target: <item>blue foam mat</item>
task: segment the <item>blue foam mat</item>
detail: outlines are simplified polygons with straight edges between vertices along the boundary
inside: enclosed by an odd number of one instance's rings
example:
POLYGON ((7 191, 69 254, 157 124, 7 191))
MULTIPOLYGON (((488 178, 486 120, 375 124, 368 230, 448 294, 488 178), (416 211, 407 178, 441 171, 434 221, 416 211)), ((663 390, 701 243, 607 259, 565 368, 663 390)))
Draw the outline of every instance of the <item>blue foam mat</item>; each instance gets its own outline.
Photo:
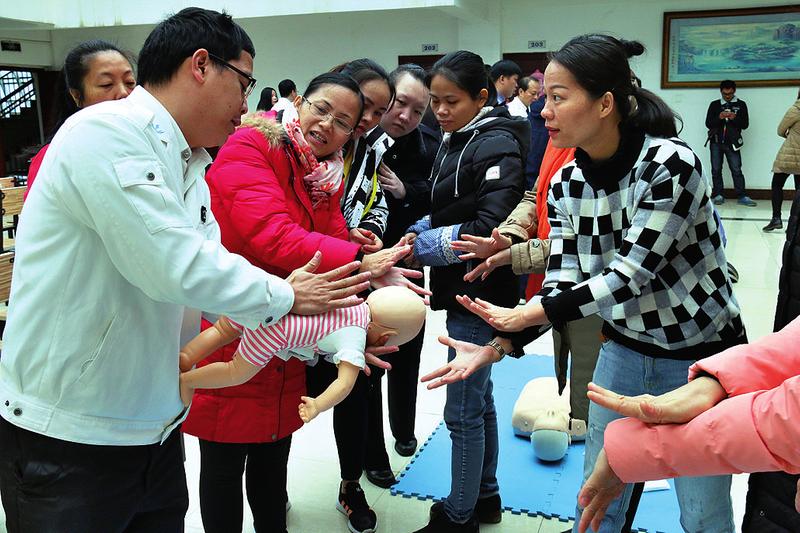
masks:
MULTIPOLYGON (((584 443, 572 443, 564 460, 554 463, 546 463, 536 459, 529 440, 514 435, 511 420, 514 403, 525 384, 533 378, 553 375, 553 358, 549 356, 528 356, 518 360, 508 358, 493 368, 494 397, 498 416, 500 455, 497 474, 504 508, 515 514, 539 515, 566 521, 574 519, 576 498, 582 479, 584 443)), ((446 497, 450 489, 450 477, 449 472, 451 443, 448 431, 442 422, 417 453, 391 490, 391 494, 421 499, 440 500, 446 497)), ((634 530, 661 533, 679 533, 683 531, 679 522, 679 511, 672 481, 669 482, 672 489, 643 493, 634 524, 634 530)))

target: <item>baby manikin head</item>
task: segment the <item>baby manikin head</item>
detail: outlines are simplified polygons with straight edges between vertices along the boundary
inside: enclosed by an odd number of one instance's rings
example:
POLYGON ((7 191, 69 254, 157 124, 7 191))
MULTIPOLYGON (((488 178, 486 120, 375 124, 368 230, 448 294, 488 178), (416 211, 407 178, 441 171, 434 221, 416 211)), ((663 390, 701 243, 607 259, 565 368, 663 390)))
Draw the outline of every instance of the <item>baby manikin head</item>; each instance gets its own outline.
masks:
POLYGON ((373 291, 368 297, 366 302, 370 310, 370 322, 368 328, 367 345, 376 345, 399 346, 415 338, 424 324, 426 313, 426 307, 422 298, 410 289, 403 287, 390 286, 373 291))

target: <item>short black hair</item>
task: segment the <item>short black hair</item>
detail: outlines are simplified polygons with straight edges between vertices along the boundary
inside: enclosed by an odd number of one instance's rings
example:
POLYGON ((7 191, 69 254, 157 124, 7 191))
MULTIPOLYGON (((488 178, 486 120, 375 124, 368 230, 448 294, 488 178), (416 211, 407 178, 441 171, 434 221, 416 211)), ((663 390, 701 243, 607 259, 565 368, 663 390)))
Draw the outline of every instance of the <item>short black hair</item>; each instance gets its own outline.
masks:
POLYGON ((492 65, 490 73, 492 81, 495 82, 502 76, 512 77, 513 75, 522 76, 522 71, 518 64, 511 60, 501 60, 492 65))
POLYGON ((290 96, 293 91, 296 92, 297 90, 295 82, 290 79, 285 79, 280 81, 278 85, 278 92, 281 97, 286 98, 290 96))
POLYGON ((197 50, 202 48, 225 61, 237 60, 244 51, 255 57, 255 48, 247 33, 226 13, 189 6, 159 23, 148 36, 139 55, 138 68, 138 82, 143 85, 161 85, 170 81, 186 58, 191 57, 197 50))
POLYGON ((735 81, 729 79, 721 81, 720 86, 719 85, 720 90, 729 89, 737 90, 736 89, 736 85, 735 81))
POLYGON ((396 86, 398 80, 406 73, 424 85, 426 77, 426 72, 424 68, 417 64, 413 63, 408 63, 400 65, 389 74, 389 79, 392 86, 396 86))
MULTIPOLYGON (((481 90, 486 89, 490 92, 488 101, 491 102, 493 85, 489 83, 489 77, 481 56, 467 50, 460 50, 449 53, 437 60, 429 72, 426 79, 426 85, 430 88, 433 78, 438 74, 453 83, 468 94, 471 98, 478 100, 481 90)), ((493 96, 496 100, 496 92, 493 96)))

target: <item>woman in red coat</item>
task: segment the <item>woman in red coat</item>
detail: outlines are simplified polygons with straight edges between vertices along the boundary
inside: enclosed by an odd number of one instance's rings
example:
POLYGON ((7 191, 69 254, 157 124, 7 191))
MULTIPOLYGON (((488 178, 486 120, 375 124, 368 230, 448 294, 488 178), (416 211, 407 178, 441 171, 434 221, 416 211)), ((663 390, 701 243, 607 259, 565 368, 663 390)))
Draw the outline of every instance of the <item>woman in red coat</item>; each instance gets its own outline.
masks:
MULTIPOLYGON (((314 78, 303 96, 295 100, 299 118, 282 124, 262 114, 248 116, 220 150, 206 177, 211 191, 213 216, 218 220, 224 246, 272 274, 284 276, 309 261, 317 250, 323 252, 319 271, 327 271, 357 259, 362 259, 362 271, 370 271, 374 278, 384 275, 409 247, 388 249, 361 257, 358 244, 348 242, 348 232, 339 207, 342 166, 341 146, 350 138, 363 110, 363 98, 356 83, 348 76, 331 73, 314 78)), ((200 499, 202 519, 206 533, 241 531, 243 511, 241 479, 247 464, 247 493, 257 532, 285 532, 286 470, 292 433, 302 425, 296 408, 305 392, 305 363, 293 358, 286 361, 276 358, 244 385, 222 389, 197 391, 182 431, 199 437, 201 454, 200 499)), ((206 359, 205 363, 230 360, 238 344, 234 342, 206 359)))

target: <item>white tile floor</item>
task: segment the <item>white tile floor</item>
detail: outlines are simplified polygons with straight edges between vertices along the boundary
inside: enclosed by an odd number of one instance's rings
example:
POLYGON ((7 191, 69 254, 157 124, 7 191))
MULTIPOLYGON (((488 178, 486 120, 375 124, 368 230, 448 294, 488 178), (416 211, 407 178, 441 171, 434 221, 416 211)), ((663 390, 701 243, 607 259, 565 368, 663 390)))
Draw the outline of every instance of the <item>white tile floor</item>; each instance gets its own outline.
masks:
MULTIPOLYGON (((740 272, 740 281, 735 286, 735 293, 743 309, 743 316, 751 340, 771 332, 777 291, 777 281, 785 232, 781 231, 765 234, 760 230, 770 217, 768 201, 760 201, 757 208, 740 207, 729 200, 720 210, 728 236, 728 257, 740 272), (727 220, 740 217, 746 220, 727 220)), ((292 506, 288 516, 288 528, 293 533, 347 532, 345 520, 334 508, 339 475, 331 423, 332 419, 330 411, 296 433, 293 442, 289 467, 289 494, 292 506)), ((379 516, 379 530, 385 533, 410 533, 426 524, 430 502, 393 496, 387 490, 375 487, 364 478, 362 484, 368 499, 379 516)), ((554 533, 563 531, 570 526, 562 522, 504 513, 502 524, 480 528, 487 533, 554 533)), ((198 503, 199 452, 196 439, 190 437, 186 439, 187 459, 186 466, 191 503, 186 519, 186 532, 197 533, 203 532, 198 503)), ((428 391, 420 385, 417 412, 417 438, 422 443, 440 421, 444 400, 444 390, 428 391)), ((445 360, 445 350, 435 339, 445 331, 443 312, 430 312, 420 373, 425 373, 439 366, 445 360)), ((746 489, 746 476, 735 476, 732 493, 737 524, 741 523, 746 489)), ((552 340, 548 335, 534 342, 527 351, 531 353, 552 354, 552 340)), ((410 461, 394 453, 391 437, 386 440, 393 470, 398 474, 410 461)), ((246 507, 244 532, 253 532, 250 512, 246 507)), ((788 217, 789 203, 785 201, 783 215, 788 217)))

